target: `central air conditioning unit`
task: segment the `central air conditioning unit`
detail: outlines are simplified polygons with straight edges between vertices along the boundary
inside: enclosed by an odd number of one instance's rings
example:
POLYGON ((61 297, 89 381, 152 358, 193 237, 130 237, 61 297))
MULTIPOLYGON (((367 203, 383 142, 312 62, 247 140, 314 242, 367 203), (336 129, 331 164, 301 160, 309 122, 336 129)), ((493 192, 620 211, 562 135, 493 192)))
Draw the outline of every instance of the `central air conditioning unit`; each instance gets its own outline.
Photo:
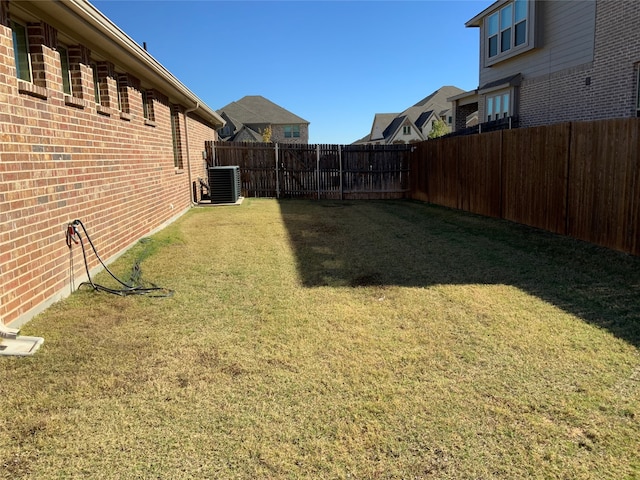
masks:
POLYGON ((226 203, 235 203, 239 200, 241 192, 240 170, 238 166, 217 166, 208 168, 208 179, 211 203, 215 204, 226 203))

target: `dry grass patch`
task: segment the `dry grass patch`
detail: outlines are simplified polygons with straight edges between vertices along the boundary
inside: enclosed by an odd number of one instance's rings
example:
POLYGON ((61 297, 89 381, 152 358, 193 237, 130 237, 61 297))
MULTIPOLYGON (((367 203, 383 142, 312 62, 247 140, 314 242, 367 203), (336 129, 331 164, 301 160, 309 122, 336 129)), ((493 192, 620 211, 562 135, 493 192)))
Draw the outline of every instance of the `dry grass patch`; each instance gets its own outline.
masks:
MULTIPOLYGON (((44 336, 47 341, 35 357, 2 359, 0 461, 3 478, 522 478, 637 478, 640 399, 639 260, 526 228, 411 202, 322 203, 247 199, 241 207, 196 209, 151 239, 157 249, 142 262, 143 277, 177 292, 172 299, 123 298, 81 290, 48 310, 24 327, 24 333, 44 336)), ((138 246, 118 261, 113 269, 124 274, 144 246, 138 246)))

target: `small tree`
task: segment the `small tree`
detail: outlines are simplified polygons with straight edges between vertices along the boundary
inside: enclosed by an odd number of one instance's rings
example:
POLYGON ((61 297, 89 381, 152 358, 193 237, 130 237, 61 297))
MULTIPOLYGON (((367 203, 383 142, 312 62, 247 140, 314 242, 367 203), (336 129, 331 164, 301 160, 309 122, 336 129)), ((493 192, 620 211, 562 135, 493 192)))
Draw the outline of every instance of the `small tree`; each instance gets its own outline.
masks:
POLYGON ((269 143, 271 142, 272 132, 271 126, 267 126, 261 133, 262 134, 262 138, 264 143, 269 143))
POLYGON ((440 119, 438 119, 433 122, 431 131, 428 135, 428 138, 431 139, 437 138, 447 134, 448 133, 448 128, 445 122, 440 119))

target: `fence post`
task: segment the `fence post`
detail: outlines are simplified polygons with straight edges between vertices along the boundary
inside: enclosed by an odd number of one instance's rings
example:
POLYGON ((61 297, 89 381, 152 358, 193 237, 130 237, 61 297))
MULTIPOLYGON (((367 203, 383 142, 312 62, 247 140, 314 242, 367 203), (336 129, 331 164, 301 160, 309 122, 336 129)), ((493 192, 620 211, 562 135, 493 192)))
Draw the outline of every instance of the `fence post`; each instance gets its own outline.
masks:
POLYGON ((316 171, 317 183, 317 199, 320 200, 320 144, 317 144, 316 147, 317 167, 316 171))
POLYGON ((275 166, 276 188, 276 198, 279 199, 280 195, 279 174, 278 175, 279 154, 279 150, 278 145, 279 144, 275 143, 275 166))
POLYGON ((340 183, 339 181, 340 189, 340 201, 344 200, 343 176, 342 152, 342 145, 338 145, 339 170, 340 172, 340 183))
POLYGON ((208 164, 207 166, 216 166, 216 156, 215 141, 213 142, 211 142, 211 163, 210 165, 208 164))

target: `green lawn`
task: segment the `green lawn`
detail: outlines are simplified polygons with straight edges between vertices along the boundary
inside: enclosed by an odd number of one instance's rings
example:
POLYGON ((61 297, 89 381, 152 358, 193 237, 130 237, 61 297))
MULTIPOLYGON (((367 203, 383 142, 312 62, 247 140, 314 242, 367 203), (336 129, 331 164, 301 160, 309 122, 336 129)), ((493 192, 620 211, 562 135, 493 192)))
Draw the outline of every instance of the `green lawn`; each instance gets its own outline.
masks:
MULTIPOLYGON (((22 334, 44 336, 46 344, 31 358, 0 358, 0 477, 5 478, 187 478, 520 479, 640 479, 640 259, 517 225, 408 201, 328 202, 246 199, 240 207, 196 208, 145 243, 135 247, 112 266, 122 277, 147 247, 153 250, 142 263, 143 278, 176 291, 172 298, 120 297, 82 289, 25 325, 22 334)), ((96 281, 110 284, 104 275, 96 281)))

